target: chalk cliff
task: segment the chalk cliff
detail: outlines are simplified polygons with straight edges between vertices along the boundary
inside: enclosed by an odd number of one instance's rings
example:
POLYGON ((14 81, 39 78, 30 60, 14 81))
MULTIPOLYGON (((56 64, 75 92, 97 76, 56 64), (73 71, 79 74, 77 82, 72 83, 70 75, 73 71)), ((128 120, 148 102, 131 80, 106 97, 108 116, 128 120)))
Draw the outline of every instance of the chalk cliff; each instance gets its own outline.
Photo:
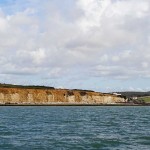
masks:
POLYGON ((18 88, 14 88, 0 87, 0 104, 20 104, 18 105, 25 104, 37 104, 41 105, 42 104, 46 105, 57 104, 69 105, 76 104, 113 104, 123 102, 125 102, 124 98, 119 97, 114 95, 109 94, 105 94, 97 92, 89 91, 75 90, 55 89, 50 89, 44 88, 46 89, 42 89, 18 88))

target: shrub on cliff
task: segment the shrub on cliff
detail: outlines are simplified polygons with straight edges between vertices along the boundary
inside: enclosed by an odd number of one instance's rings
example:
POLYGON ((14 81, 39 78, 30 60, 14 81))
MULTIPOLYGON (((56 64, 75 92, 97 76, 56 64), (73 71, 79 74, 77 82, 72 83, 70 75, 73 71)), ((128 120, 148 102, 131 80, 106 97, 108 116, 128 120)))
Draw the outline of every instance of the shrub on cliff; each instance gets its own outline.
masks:
POLYGON ((74 95, 73 91, 67 91, 67 95, 70 96, 74 95))

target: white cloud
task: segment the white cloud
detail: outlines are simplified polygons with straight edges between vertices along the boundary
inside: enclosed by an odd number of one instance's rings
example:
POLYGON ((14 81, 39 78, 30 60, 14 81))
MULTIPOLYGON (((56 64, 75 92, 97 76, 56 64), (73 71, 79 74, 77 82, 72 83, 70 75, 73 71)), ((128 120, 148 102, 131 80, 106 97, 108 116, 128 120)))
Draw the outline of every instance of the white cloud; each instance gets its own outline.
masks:
POLYGON ((95 26, 100 26, 102 16, 107 8, 108 8, 111 3, 111 0, 100 1, 96 0, 78 0, 78 4, 80 8, 81 7, 84 12, 84 16, 82 16, 80 22, 79 20, 79 24, 84 31, 85 31, 89 30, 87 29, 94 26, 97 27, 95 26))
POLYGON ((150 65, 149 52, 150 42, 149 38, 150 32, 150 1, 148 0, 103 0, 78 0, 73 2, 72 11, 70 12, 70 8, 64 6, 58 7, 58 3, 53 1, 32 1, 28 0, 25 6, 24 2, 19 1, 5 8, 2 7, 0 13, 0 63, 1 65, 0 74, 26 74, 48 78, 72 77, 74 73, 78 73, 79 77, 88 76, 88 78, 94 77, 98 78, 102 77, 112 79, 117 79, 140 78, 149 78, 150 71, 150 65), (70 13, 66 13, 66 8, 70 13))
POLYGON ((45 60, 46 62, 45 58, 46 58, 45 50, 41 48, 39 48, 39 49, 35 51, 31 51, 30 54, 32 58, 33 62, 34 63, 38 65, 39 64, 40 66, 40 62, 41 63, 45 60))

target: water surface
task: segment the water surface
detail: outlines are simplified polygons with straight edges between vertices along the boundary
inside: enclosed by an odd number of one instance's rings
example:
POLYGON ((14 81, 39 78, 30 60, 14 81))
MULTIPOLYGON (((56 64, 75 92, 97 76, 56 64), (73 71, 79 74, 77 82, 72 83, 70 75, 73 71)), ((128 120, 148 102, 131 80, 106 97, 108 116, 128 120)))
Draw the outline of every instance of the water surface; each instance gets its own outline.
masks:
POLYGON ((138 107, 134 106, 130 107, 116 106, 117 107, 107 106, 91 106, 87 107, 81 106, 53 106, 45 107, 37 106, 39 107, 31 106, 33 107, 27 106, 20 107, 14 106, 9 107, 0 107, 0 149, 3 150, 54 150, 52 149, 61 150, 103 150, 125 150, 129 149, 142 150, 150 150, 150 107, 142 106, 138 107))

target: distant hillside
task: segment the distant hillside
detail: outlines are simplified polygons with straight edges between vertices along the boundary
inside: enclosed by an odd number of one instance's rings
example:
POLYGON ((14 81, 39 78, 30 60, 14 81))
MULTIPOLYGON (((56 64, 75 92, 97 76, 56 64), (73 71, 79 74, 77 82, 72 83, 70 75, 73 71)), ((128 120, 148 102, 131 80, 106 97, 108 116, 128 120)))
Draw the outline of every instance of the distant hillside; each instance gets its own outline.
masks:
POLYGON ((126 96, 127 98, 132 97, 137 97, 150 96, 150 91, 146 92, 133 92, 127 91, 125 92, 116 92, 118 93, 122 95, 122 96, 126 96))

